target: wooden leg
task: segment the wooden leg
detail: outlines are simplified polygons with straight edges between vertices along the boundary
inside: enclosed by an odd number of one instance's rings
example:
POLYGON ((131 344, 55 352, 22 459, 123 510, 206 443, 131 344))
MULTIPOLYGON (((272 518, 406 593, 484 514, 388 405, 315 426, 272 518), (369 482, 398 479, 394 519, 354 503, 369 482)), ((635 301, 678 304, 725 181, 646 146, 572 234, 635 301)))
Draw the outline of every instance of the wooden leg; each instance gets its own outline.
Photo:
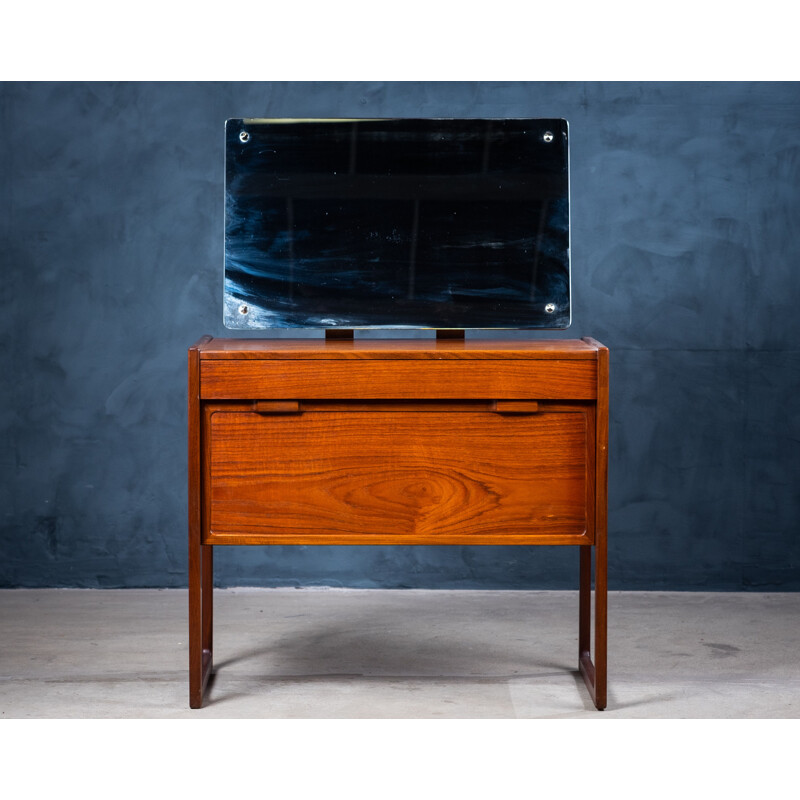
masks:
POLYGON ((191 543, 189 554, 189 666, 190 708, 201 708, 204 691, 212 670, 213 592, 213 559, 211 546, 203 546, 198 543, 191 543))
POLYGON ((586 653, 590 653, 591 615, 591 546, 579 546, 580 560, 579 601, 579 659, 586 653))
POLYGON ((202 559, 202 647, 204 653, 212 653, 213 630, 213 546, 201 546, 202 559))
POLYGON ((598 710, 603 710, 607 703, 607 562, 605 542, 598 542, 595 552, 595 634, 594 663, 591 656, 591 574, 592 546, 580 546, 579 619, 579 668, 594 703, 598 710))
POLYGON ((595 694, 594 698, 596 707, 600 710, 605 709, 607 704, 607 552, 605 539, 603 535, 602 542, 598 542, 595 548, 595 667, 596 671, 595 694))

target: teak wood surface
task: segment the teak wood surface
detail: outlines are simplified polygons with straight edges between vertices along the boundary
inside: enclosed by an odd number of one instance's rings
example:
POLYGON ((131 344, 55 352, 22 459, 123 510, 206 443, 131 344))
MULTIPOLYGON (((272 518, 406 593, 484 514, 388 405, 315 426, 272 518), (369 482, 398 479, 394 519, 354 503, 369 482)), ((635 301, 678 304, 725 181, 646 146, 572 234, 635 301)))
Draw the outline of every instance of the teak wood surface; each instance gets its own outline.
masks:
POLYGON ((608 417, 608 350, 593 340, 508 341, 452 340, 300 340, 214 339, 205 336, 189 350, 189 526, 190 706, 199 708, 212 667, 212 554, 214 545, 329 544, 516 544, 579 545, 579 666, 597 708, 606 707, 606 504, 608 417), (595 657, 591 657, 592 553, 594 552, 595 657))
POLYGON ((594 514, 586 466, 595 458, 589 408, 540 404, 538 413, 506 414, 467 408, 445 411, 377 405, 370 410, 343 407, 296 413, 260 413, 247 406, 207 405, 204 427, 208 528, 203 541, 208 544, 564 544, 592 544, 586 517, 594 514))

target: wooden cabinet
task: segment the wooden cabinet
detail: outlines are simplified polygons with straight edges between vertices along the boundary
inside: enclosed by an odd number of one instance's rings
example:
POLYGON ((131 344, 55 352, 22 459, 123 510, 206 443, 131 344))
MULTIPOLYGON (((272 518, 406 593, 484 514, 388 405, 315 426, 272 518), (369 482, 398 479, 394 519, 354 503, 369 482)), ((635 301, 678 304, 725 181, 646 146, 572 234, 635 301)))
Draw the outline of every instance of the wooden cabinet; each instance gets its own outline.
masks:
POLYGON ((411 544, 578 545, 580 553, 579 666, 598 709, 606 705, 606 482, 608 411, 608 350, 592 340, 513 341, 465 340, 215 340, 206 336, 189 350, 189 504, 190 706, 199 708, 212 666, 212 554, 214 545, 411 544), (592 549, 595 553, 595 638, 593 654, 590 641, 592 549))

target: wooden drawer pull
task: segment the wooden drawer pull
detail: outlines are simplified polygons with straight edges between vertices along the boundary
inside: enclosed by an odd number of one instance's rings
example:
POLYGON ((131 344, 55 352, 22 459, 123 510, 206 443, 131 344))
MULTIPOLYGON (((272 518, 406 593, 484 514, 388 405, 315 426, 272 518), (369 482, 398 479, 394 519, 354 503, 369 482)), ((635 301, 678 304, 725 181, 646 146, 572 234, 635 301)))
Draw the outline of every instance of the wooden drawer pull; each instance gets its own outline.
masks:
POLYGON ((300 413, 301 410, 299 401, 289 400, 273 400, 265 401, 254 401, 253 406, 255 412, 262 414, 283 414, 300 413))
POLYGON ((492 410, 498 413, 519 414, 528 414, 537 413, 539 409, 538 401, 516 400, 495 400, 492 405, 492 410))

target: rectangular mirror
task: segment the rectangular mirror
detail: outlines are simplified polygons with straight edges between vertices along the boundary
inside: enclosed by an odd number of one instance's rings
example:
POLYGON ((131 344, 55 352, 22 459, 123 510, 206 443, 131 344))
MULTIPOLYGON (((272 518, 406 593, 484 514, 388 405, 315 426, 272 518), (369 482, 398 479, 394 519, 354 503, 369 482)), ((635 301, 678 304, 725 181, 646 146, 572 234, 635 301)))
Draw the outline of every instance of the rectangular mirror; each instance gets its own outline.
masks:
POLYGON ((226 124, 224 324, 233 329, 302 328, 567 328, 570 322, 568 123, 561 119, 367 119, 349 120, 231 119, 226 124))

